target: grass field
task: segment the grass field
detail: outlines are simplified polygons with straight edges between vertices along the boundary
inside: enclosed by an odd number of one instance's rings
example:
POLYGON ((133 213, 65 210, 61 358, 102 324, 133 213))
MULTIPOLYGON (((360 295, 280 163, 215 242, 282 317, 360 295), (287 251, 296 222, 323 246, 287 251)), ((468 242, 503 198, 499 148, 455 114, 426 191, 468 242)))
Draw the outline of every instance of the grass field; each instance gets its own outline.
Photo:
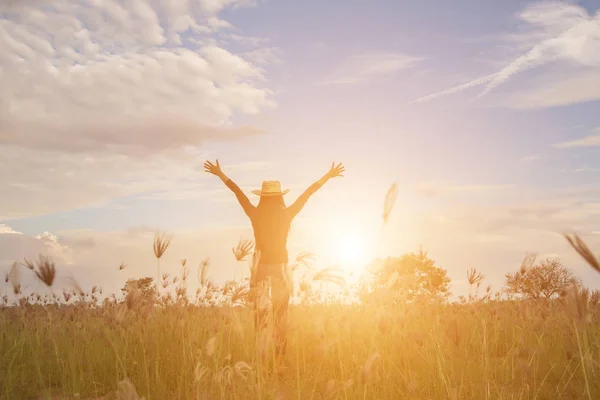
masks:
MULTIPOLYGON (((252 311, 248 304, 247 282, 231 282, 219 287, 206 278, 207 261, 201 264, 197 278, 201 285, 194 299, 186 293, 189 270, 182 259, 182 277, 162 275, 161 296, 157 298, 151 283, 145 292, 133 285, 123 297, 112 296, 100 301, 96 286, 86 295, 73 280, 73 291, 64 291, 61 296, 28 294, 9 306, 0 307, 0 399, 255 399, 512 399, 600 399, 600 301, 581 286, 574 287, 551 300, 514 300, 498 295, 471 296, 458 303, 448 303, 444 297, 417 297, 407 302, 393 297, 389 287, 399 279, 394 273, 385 284, 358 304, 345 304, 338 298, 322 296, 302 278, 298 289, 303 293, 291 307, 288 355, 283 363, 273 359, 272 326, 258 334, 254 332, 252 311)), ((23 263, 49 291, 59 290, 52 287, 56 271, 49 259, 41 258, 36 267, 32 261, 23 263)), ((567 237, 576 251, 594 268, 600 272, 599 262, 579 237, 567 237)), ((344 281, 334 270, 324 269, 311 277, 320 285, 344 281)), ((171 241, 160 234, 153 245, 160 277, 160 259, 171 241)), ((251 243, 243 240, 233 252, 239 262, 252 254, 251 243)), ((20 292, 16 264, 8 275, 15 293, 20 292)), ((470 269, 468 279, 478 287, 483 276, 470 269)), ((307 264, 307 253, 297 258, 296 265, 307 264)), ((257 267, 255 258, 249 268, 257 267)))
POLYGON ((275 369, 270 356, 268 335, 256 338, 252 328, 251 311, 245 307, 203 308, 178 304, 152 309, 125 302, 96 307, 87 304, 10 307, 0 310, 0 356, 0 399, 138 399, 137 395, 146 399, 546 399, 600 399, 600 310, 577 305, 577 297, 552 302, 492 301, 458 305, 413 304, 400 306, 356 305, 308 305, 292 307, 289 352, 285 367, 275 369))

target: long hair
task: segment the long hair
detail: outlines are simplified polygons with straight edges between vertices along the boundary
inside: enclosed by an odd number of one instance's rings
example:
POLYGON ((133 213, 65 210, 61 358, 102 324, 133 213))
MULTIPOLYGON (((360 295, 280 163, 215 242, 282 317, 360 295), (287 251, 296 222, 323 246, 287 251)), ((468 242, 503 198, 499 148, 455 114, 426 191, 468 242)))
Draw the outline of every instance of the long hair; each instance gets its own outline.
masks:
POLYGON ((272 210, 285 209, 286 205, 284 200, 283 195, 278 195, 276 196, 261 196, 258 203, 257 208, 267 210, 267 209, 272 210))
POLYGON ((281 226, 284 216, 286 205, 282 195, 275 196, 261 196, 257 208, 258 219, 257 220, 257 228, 264 233, 271 232, 281 226))
POLYGON ((261 196, 258 203, 257 208, 258 213, 261 218, 265 220, 272 219, 277 219, 283 214, 283 210, 285 210, 286 206, 282 195, 275 196, 261 196))

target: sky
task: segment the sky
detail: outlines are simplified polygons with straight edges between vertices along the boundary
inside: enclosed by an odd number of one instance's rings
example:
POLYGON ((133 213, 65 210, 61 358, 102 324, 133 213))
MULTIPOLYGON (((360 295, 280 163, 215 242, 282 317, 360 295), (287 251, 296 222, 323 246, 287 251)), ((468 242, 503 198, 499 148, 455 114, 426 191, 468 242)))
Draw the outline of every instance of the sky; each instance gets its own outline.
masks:
POLYGON ((327 171, 333 161, 344 163, 347 172, 318 191, 294 222, 289 240, 290 256, 306 251, 316 253, 318 268, 337 264, 353 274, 375 257, 396 256, 422 248, 450 275, 454 294, 466 293, 466 269, 478 268, 495 291, 501 289, 505 273, 516 271, 527 251, 546 257, 558 256, 589 287, 600 288, 600 280, 569 247, 560 233, 576 230, 596 253, 600 246, 600 1, 424 1, 342 0, 319 1, 179 0, 10 1, 0 3, 0 188, 0 271, 7 271, 15 260, 49 253, 57 263, 59 280, 72 275, 86 288, 95 284, 116 292, 127 279, 156 274, 151 242, 157 230, 168 231, 174 238, 161 263, 164 271, 178 275, 183 257, 193 271, 203 258, 210 257, 209 276, 221 283, 247 268, 234 260, 230 249, 241 239, 252 239, 250 224, 234 197, 218 178, 203 172, 203 161, 218 159, 226 172, 248 195, 265 180, 276 179, 289 189, 288 204, 327 171), (389 223, 382 228, 383 197, 392 183, 398 184, 398 197, 389 223))

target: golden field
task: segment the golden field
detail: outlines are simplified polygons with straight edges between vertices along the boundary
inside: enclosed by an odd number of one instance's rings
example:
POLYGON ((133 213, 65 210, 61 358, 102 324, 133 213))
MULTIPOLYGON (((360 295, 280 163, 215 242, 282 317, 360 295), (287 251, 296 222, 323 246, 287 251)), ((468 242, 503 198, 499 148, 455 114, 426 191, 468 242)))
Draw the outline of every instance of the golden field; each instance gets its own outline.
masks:
POLYGON ((0 312, 1 399, 113 399, 437 399, 600 399, 600 308, 582 303, 576 292, 560 300, 550 302, 486 300, 455 304, 384 304, 376 302, 358 305, 322 304, 292 306, 290 314, 290 340, 285 366, 274 367, 270 354, 269 335, 255 337, 250 309, 246 307, 198 307, 180 301, 157 308, 132 298, 119 303, 106 301, 103 307, 90 302, 67 305, 29 305, 3 308, 0 312))

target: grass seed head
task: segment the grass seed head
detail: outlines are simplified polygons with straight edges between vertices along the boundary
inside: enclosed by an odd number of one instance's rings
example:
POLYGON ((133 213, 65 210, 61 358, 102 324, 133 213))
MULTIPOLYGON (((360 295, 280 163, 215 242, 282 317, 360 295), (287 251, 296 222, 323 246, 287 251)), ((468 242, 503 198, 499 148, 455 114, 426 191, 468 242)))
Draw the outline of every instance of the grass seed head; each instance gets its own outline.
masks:
POLYGON ((232 251, 236 260, 239 262, 241 261, 245 261, 252 252, 254 245, 251 240, 240 239, 237 246, 234 248, 232 248, 232 251))
POLYGON ((526 253, 526 254, 523 260, 519 271, 521 274, 525 274, 528 269, 532 268, 534 264, 537 257, 537 253, 526 253))
POLYGON ((239 361, 234 364, 234 369, 237 375, 245 381, 247 380, 248 376, 252 373, 252 369, 250 365, 243 361, 239 361))
POLYGON ((209 369, 205 366, 201 365, 203 364, 197 363, 194 369, 194 379, 195 383, 198 383, 202 381, 205 376, 209 373, 209 369))
POLYGON ((314 253, 308 252, 303 252, 298 254, 296 258, 296 263, 310 269, 312 266, 315 260, 316 256, 314 253))
POLYGON ((72 276, 69 276, 65 278, 67 286, 71 288, 76 295, 80 296, 84 296, 86 294, 78 283, 72 276))
POLYGON ((574 234, 564 234, 564 236, 572 247, 576 250, 583 259, 595 270, 600 273, 600 262, 596 256, 592 252, 587 245, 577 234, 573 233, 574 234))
POLYGON ((37 278, 49 287, 51 287, 54 281, 56 274, 56 270, 55 265, 52 261, 49 256, 43 256, 41 254, 37 263, 37 270, 34 271, 37 278))
POLYGON ((395 203, 398 193, 398 188, 395 183, 390 186, 386 195, 384 203, 383 220, 384 225, 387 224, 395 203))
POLYGON ((16 262, 14 262, 11 267, 10 271, 8 274, 8 279, 10 282, 13 289, 13 294, 17 295, 21 294, 21 288, 19 272, 18 267, 19 264, 16 262))
POLYGON ((171 243, 172 237, 164 232, 158 232, 155 236, 153 247, 154 253, 156 258, 159 259, 163 256, 166 251, 171 243))
POLYGON ((567 300, 572 317, 581 322, 586 321, 588 315, 589 307, 589 303, 590 293, 589 289, 573 284, 567 295, 567 300))
POLYGON ((34 263, 28 259, 26 258, 24 258, 24 262, 23 260, 22 265, 31 270, 32 272, 34 269, 34 263))
POLYGON ((591 305, 595 306, 600 304, 600 291, 599 289, 595 289, 590 293, 589 302, 591 305))
POLYGON ((333 283, 342 287, 346 287, 346 282, 339 269, 334 267, 326 268, 321 270, 313 276, 313 281, 324 281, 333 283))
POLYGON ((205 258, 199 265, 198 270, 198 274, 200 283, 203 287, 206 282, 207 278, 206 277, 207 270, 209 265, 210 265, 210 260, 209 258, 205 258))
POLYGON ((483 275, 474 268, 471 268, 467 270, 467 276, 469 284, 472 285, 476 284, 478 285, 483 281, 484 277, 483 275))
POLYGON ((249 293, 249 287, 247 286, 238 286, 232 291, 231 296, 231 304, 234 305, 238 303, 244 303, 248 297, 249 293))

